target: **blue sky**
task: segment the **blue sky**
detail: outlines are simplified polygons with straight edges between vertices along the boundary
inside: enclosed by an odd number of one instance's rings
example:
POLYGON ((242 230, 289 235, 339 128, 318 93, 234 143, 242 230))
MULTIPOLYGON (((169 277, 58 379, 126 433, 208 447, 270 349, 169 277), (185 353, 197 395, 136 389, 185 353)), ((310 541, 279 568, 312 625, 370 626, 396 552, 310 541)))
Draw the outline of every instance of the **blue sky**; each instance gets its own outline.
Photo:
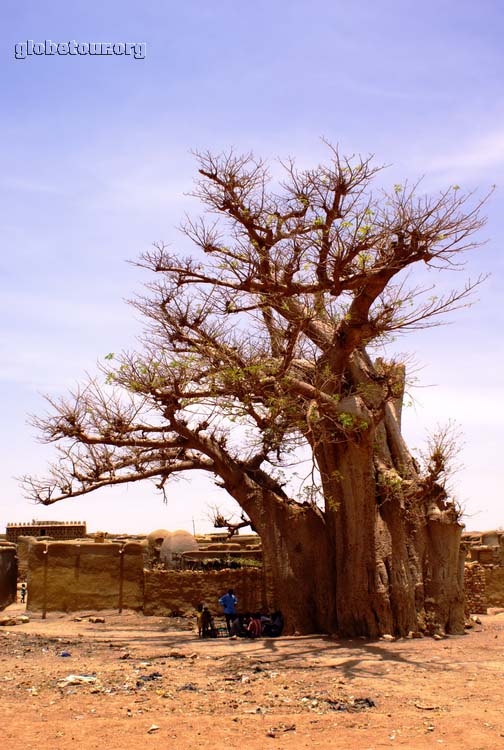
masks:
POLYGON ((477 306, 453 315, 449 326, 405 337, 395 347, 413 354, 420 367, 414 406, 406 410, 404 431, 411 445, 421 446, 427 429, 451 419, 460 424, 466 440, 456 493, 467 508, 469 529, 502 526, 502 416, 503 330, 502 189, 504 173, 503 10, 500 2, 454 0, 347 2, 318 0, 244 4, 188 0, 184 3, 113 1, 100 4, 3 0, 0 39, 1 141, 0 372, 1 415, 0 528, 8 521, 36 518, 86 520, 91 530, 142 532, 161 527, 209 529, 207 504, 233 505, 212 485, 198 477, 175 484, 167 507, 148 485, 112 490, 44 508, 23 500, 13 475, 42 471, 51 451, 37 443, 33 428, 26 424, 27 414, 45 411, 42 393, 57 394, 72 386, 108 352, 133 345, 141 325, 123 301, 139 291, 144 275, 124 261, 135 258, 154 241, 162 240, 189 251, 176 228, 185 211, 198 214, 198 203, 183 195, 190 190, 196 167, 191 149, 252 151, 267 158, 292 155, 307 167, 325 158, 321 135, 338 144, 343 153, 375 153, 377 162, 392 165, 382 178, 390 184, 424 175, 423 188, 432 192, 455 183, 484 194, 493 183, 498 187, 487 207, 486 245, 468 257, 467 277, 490 271, 477 306), (63 42, 146 42, 146 59, 129 56, 32 56, 16 61, 13 46, 25 40, 63 42))

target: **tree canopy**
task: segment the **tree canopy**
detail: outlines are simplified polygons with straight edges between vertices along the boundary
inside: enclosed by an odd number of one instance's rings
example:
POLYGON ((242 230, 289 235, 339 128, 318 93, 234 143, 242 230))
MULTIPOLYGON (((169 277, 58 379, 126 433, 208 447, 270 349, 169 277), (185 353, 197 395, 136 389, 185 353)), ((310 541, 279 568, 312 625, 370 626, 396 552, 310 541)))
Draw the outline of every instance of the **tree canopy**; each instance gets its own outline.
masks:
MULTIPOLYGON (((28 494, 45 505, 120 483, 151 479, 163 490, 171 476, 196 469, 209 472, 240 505, 264 538, 275 514, 288 510, 291 529, 295 527, 292 513, 303 514, 307 504, 288 496, 279 468, 286 468, 300 445, 310 452, 321 489, 322 507, 313 509, 312 531, 320 540, 324 528, 330 562, 349 541, 350 515, 385 519, 382 503, 399 493, 403 516, 422 506, 425 521, 435 499, 441 514, 443 460, 422 474, 400 435, 400 414, 405 382, 404 363, 370 356, 374 347, 397 333, 439 324, 445 314, 465 305, 481 278, 445 295, 409 281, 408 271, 419 264, 437 273, 461 267, 465 252, 477 246, 476 235, 485 222, 480 213, 483 202, 453 186, 433 197, 420 194, 420 184, 397 184, 389 191, 374 188, 380 169, 368 158, 344 158, 330 145, 328 163, 299 171, 292 159, 281 163, 282 182, 273 182, 266 164, 252 155, 198 153, 199 179, 194 193, 206 208, 205 217, 187 220, 182 229, 195 245, 193 257, 182 257, 160 243, 144 254, 138 264, 154 272, 146 293, 133 303, 147 321, 140 351, 109 356, 102 374, 66 398, 51 401, 51 414, 34 420, 44 440, 57 443, 59 456, 45 479, 25 477, 28 494), (346 542, 338 535, 344 526, 346 542)), ((286 525, 277 538, 294 533, 286 525)), ((368 616, 361 630, 372 632, 368 616)))

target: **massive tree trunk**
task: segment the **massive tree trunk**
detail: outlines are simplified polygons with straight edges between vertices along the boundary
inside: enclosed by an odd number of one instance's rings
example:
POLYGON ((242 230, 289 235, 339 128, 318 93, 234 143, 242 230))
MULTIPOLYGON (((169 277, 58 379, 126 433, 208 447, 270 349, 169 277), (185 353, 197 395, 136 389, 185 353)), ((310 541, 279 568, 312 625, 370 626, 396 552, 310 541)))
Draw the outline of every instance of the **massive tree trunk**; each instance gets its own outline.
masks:
POLYGON ((265 571, 273 598, 272 604, 284 612, 287 631, 303 633, 327 632, 349 637, 358 635, 376 637, 386 633, 401 636, 413 631, 463 633, 463 570, 460 553, 461 526, 454 507, 448 502, 436 468, 420 472, 402 437, 400 428, 402 396, 399 392, 395 401, 386 402, 378 417, 372 419, 372 403, 366 420, 360 418, 343 428, 331 417, 315 416, 309 427, 309 435, 320 472, 325 503, 323 511, 312 504, 295 502, 286 497, 281 487, 266 472, 223 461, 218 474, 227 477, 225 487, 244 509, 262 540, 265 571))
POLYGON ((335 568, 338 631, 344 635, 365 635, 374 636, 382 632, 391 632, 394 628, 394 618, 390 605, 391 563, 389 554, 384 555, 384 529, 378 511, 371 439, 367 436, 357 443, 339 441, 332 444, 333 459, 338 467, 337 473, 327 479, 331 502, 326 512, 335 548, 335 568))
POLYGON ((394 469, 377 468, 377 444, 370 433, 357 441, 326 442, 325 453, 339 467, 325 487, 328 506, 324 513, 312 505, 290 501, 248 479, 240 485, 240 500, 262 540, 265 573, 274 604, 285 614, 286 632, 312 633, 317 632, 337 633, 346 637, 359 635, 374 637, 387 633, 399 636, 411 631, 463 633, 463 562, 459 552, 461 527, 438 486, 402 478, 394 469))
POLYGON ((411 631, 463 633, 463 565, 460 554, 461 526, 441 487, 431 479, 420 476, 400 434, 398 409, 389 404, 379 426, 345 438, 340 432, 330 434, 327 429, 317 451, 326 504, 324 512, 309 503, 301 504, 290 500, 262 482, 260 471, 255 477, 241 474, 241 481, 228 488, 248 514, 262 541, 265 572, 275 605, 284 613, 288 633, 336 632, 347 637, 359 635, 374 637, 387 633, 399 636, 411 631))
POLYGON ((340 432, 330 435, 326 431, 317 453, 326 499, 325 515, 328 533, 334 549, 336 600, 336 628, 342 636, 361 635, 375 637, 382 634, 405 635, 410 631, 443 632, 463 632, 463 565, 460 554, 461 525, 442 488, 428 478, 421 478, 400 434, 400 412, 396 406, 388 405, 382 422, 375 428, 345 438, 340 432))

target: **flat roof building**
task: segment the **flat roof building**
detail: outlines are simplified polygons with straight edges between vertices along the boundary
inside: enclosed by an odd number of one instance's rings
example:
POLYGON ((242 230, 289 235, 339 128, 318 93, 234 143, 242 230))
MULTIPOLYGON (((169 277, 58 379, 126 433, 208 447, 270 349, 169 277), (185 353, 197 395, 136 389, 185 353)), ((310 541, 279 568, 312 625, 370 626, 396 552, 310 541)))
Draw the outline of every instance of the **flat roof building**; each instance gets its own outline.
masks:
POLYGON ((81 538, 87 535, 86 522, 78 521, 50 521, 32 520, 31 522, 11 523, 7 523, 6 528, 6 540, 12 542, 17 542, 18 537, 23 536, 28 536, 41 537, 46 536, 51 539, 66 540, 81 538))

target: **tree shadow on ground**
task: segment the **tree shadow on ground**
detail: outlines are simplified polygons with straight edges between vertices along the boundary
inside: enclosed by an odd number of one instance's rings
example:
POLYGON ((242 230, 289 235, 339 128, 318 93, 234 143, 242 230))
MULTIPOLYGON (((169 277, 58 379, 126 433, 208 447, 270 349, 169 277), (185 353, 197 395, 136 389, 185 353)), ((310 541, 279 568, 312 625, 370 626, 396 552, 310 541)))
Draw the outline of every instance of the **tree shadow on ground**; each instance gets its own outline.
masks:
POLYGON ((179 650, 189 648, 196 653, 204 651, 206 655, 219 660, 234 659, 244 660, 243 668, 248 668, 253 661, 267 669, 291 669, 311 670, 334 669, 347 679, 363 676, 386 676, 389 671, 393 680, 394 667, 401 666, 437 673, 449 669, 458 669, 460 665, 444 654, 440 659, 439 648, 433 649, 433 642, 427 638, 421 641, 399 640, 394 642, 366 641, 360 639, 338 640, 324 635, 230 640, 226 638, 198 639, 193 631, 173 631, 169 623, 136 623, 106 626, 101 626, 100 639, 106 642, 152 650, 148 658, 164 658, 170 649, 179 650), (158 649, 164 653, 153 653, 158 649))

